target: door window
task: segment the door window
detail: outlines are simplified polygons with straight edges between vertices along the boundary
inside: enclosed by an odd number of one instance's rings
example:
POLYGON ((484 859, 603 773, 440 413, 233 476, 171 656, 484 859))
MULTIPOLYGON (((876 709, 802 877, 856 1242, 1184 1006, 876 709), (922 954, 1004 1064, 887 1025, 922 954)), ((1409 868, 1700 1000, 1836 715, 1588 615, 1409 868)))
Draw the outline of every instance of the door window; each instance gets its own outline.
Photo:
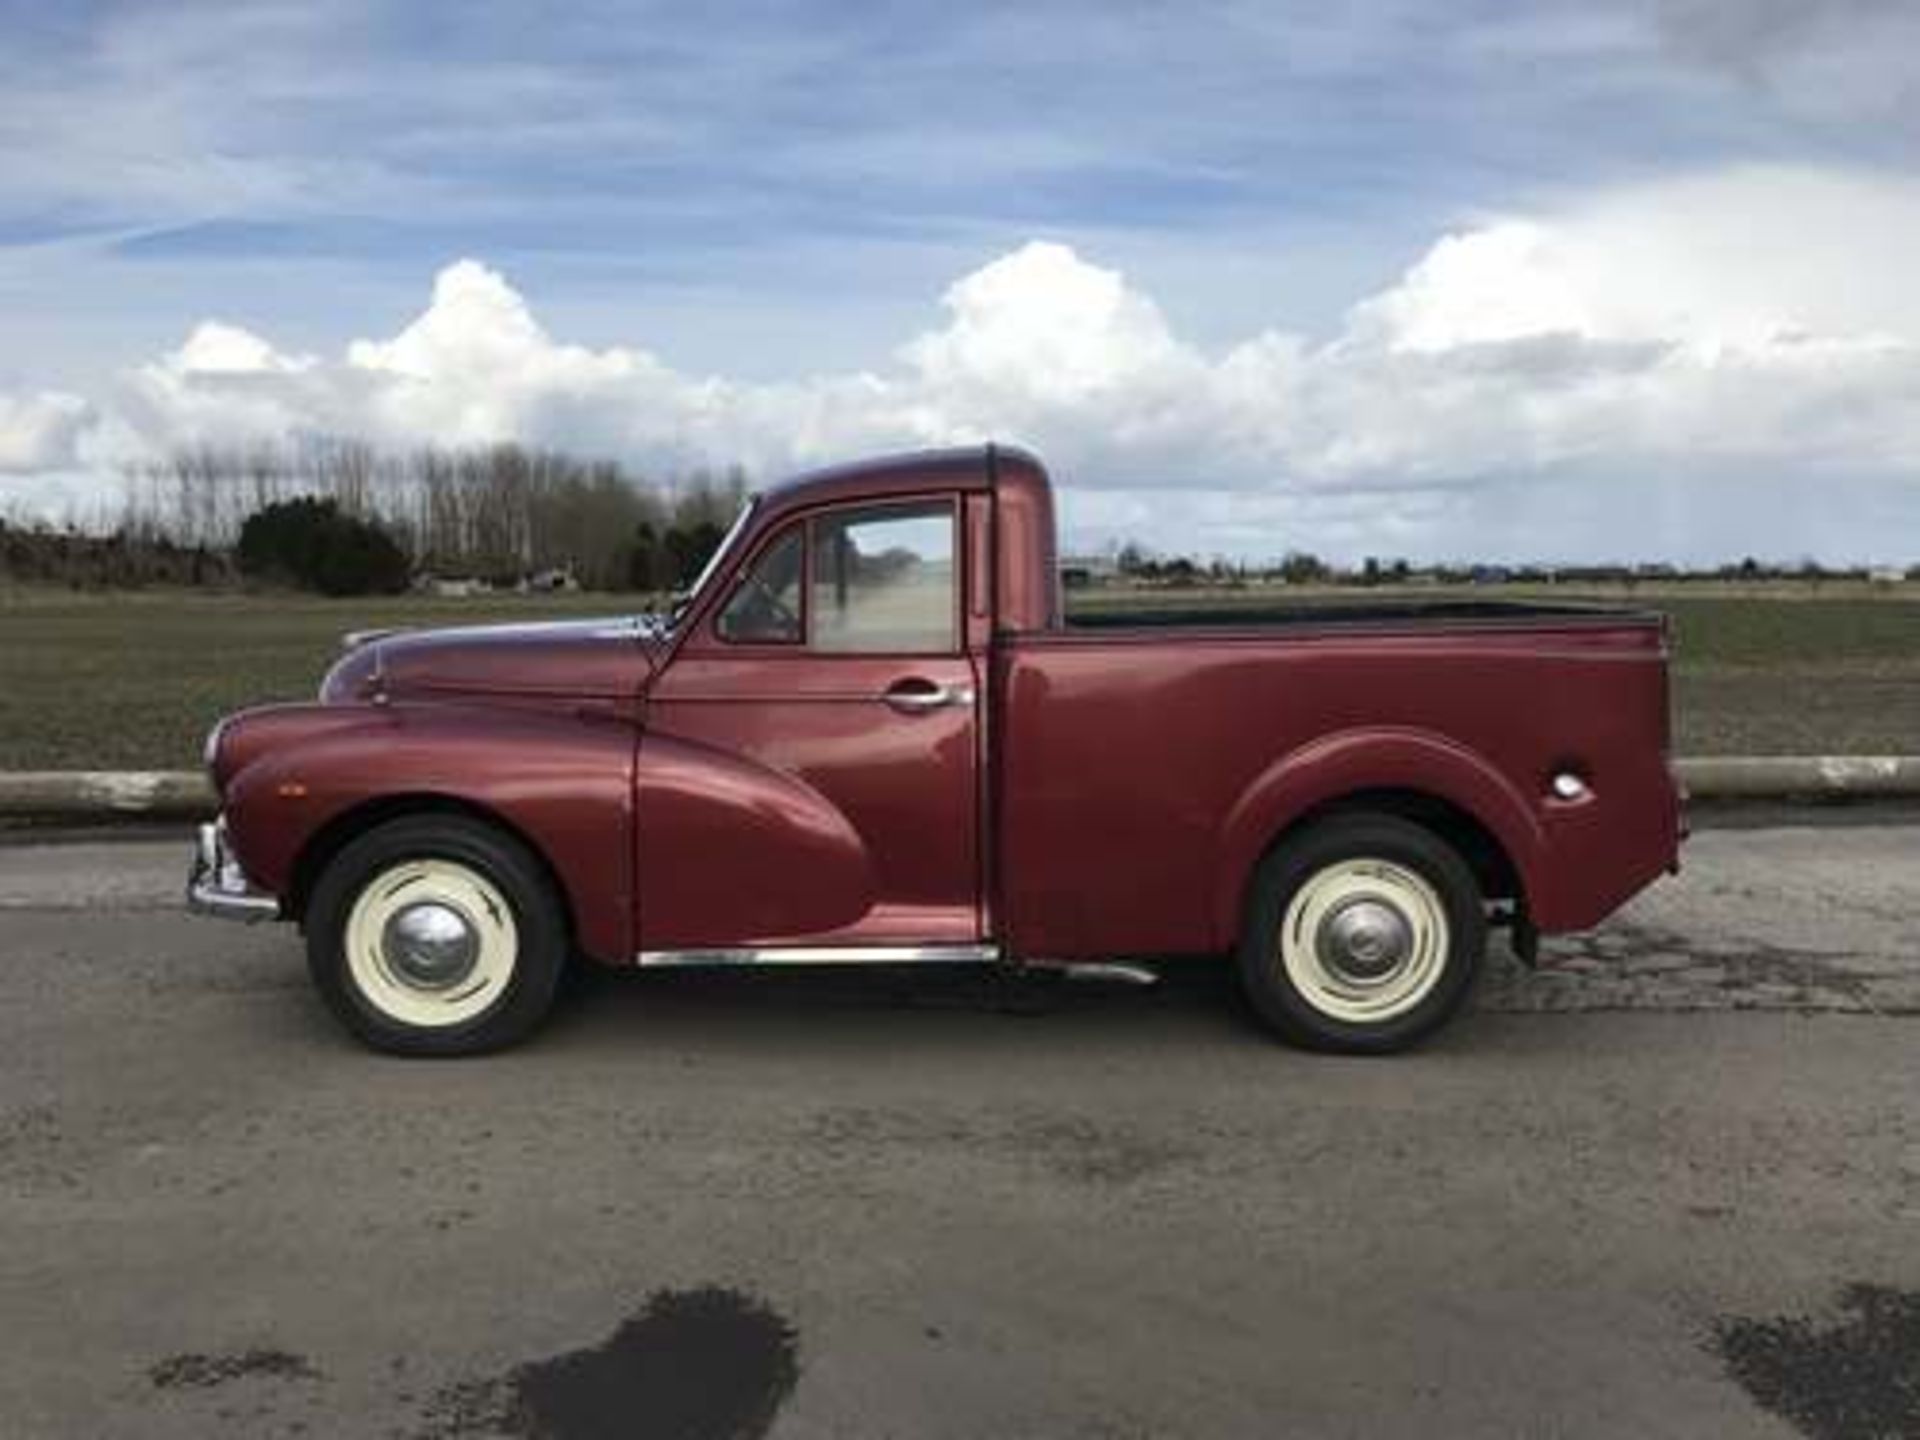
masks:
POLYGON ((833 652, 950 653, 957 649, 957 602, 953 506, 948 501, 921 504, 884 506, 837 512, 813 521, 810 596, 812 648, 833 652))

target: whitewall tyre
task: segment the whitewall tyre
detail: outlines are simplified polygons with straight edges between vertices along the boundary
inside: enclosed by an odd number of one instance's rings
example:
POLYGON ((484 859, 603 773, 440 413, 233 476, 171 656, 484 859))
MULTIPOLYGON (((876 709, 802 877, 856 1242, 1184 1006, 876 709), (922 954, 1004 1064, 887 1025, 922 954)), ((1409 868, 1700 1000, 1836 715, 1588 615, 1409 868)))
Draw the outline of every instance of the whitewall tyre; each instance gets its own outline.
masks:
POLYGON ((313 890, 306 914, 309 969, 327 1004, 355 1035, 373 1047, 405 1055, 458 1055, 496 1049, 522 1038, 545 1018, 569 950, 566 917, 542 865, 517 839, 494 827, 459 815, 432 814, 404 817, 375 827, 350 842, 330 861, 313 890))
POLYGON ((1383 1054, 1415 1044, 1450 1018, 1471 991, 1486 944, 1484 902, 1472 872, 1458 854, 1433 832, 1395 816, 1358 812, 1333 816, 1289 838, 1264 859, 1252 880, 1237 958, 1242 984, 1256 1012, 1282 1037, 1316 1049, 1383 1054))

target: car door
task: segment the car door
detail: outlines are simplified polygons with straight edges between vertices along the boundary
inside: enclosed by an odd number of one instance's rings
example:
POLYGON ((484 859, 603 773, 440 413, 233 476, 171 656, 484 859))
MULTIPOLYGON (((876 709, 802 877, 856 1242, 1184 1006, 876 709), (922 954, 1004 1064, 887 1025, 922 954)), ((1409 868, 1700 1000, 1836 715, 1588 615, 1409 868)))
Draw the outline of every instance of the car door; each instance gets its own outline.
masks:
POLYGON ((957 495, 832 506, 795 519, 767 536, 736 572, 731 591, 680 649, 649 695, 637 809, 639 840, 638 930, 646 953, 705 948, 963 945, 980 940, 979 678, 963 624, 957 495))

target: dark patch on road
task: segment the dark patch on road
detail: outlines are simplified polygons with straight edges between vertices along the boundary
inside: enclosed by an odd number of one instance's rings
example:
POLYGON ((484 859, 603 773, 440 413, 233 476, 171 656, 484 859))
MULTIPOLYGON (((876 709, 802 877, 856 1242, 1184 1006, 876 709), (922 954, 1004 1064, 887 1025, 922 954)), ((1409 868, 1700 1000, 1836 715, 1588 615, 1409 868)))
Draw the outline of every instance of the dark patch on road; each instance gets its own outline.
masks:
POLYGON ((659 1292, 603 1344, 520 1366, 499 1379, 462 1382, 436 1394, 415 1440, 457 1440, 461 1437, 505 1434, 535 1440, 753 1440, 764 1435, 800 1377, 796 1332, 786 1320, 754 1297, 725 1288, 659 1292))
POLYGON ((197 1352, 176 1354, 158 1362, 149 1369, 148 1376, 154 1387, 164 1390, 213 1388, 239 1379, 254 1378, 317 1380, 325 1378, 305 1357, 279 1349, 256 1348, 243 1351, 210 1354, 197 1352))
POLYGON ((1716 1323, 1712 1346, 1731 1374, 1758 1404, 1816 1440, 1841 1440, 1920 1435, 1920 1292, 1857 1284, 1841 1293, 1838 1317, 1825 1324, 1807 1315, 1764 1318, 1724 1317, 1716 1323))

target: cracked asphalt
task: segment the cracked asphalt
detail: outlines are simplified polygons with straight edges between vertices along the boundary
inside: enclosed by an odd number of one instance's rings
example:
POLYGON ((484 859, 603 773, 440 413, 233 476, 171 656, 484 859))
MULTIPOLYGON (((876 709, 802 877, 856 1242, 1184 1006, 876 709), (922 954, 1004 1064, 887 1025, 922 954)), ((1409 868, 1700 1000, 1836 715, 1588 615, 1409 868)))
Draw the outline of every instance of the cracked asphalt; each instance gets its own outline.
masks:
POLYGON ((1495 954, 1472 1012, 1421 1053, 1382 1062, 1315 1057, 1277 1047, 1251 1027, 1217 968, 1190 969, 1150 992, 1089 985, 1021 986, 974 974, 607 975, 582 982, 535 1044, 479 1063, 413 1064, 365 1054, 340 1036, 308 990, 295 935, 189 919, 174 908, 185 846, 177 837, 0 845, 0 1430, 10 1436, 465 1436, 1920 1435, 1920 823, 1867 813, 1863 823, 1748 824, 1696 833, 1685 869, 1593 935, 1548 941, 1537 973, 1495 954))
POLYGON ((1530 974, 1508 960, 1493 966, 1479 996, 1481 1008, 1524 1012, 1567 1010, 1774 1010, 1899 1015, 1920 1012, 1920 826, 1827 824, 1813 828, 1710 829, 1697 834, 1686 849, 1682 877, 1651 888, 1597 932, 1543 941, 1540 970, 1530 974))

